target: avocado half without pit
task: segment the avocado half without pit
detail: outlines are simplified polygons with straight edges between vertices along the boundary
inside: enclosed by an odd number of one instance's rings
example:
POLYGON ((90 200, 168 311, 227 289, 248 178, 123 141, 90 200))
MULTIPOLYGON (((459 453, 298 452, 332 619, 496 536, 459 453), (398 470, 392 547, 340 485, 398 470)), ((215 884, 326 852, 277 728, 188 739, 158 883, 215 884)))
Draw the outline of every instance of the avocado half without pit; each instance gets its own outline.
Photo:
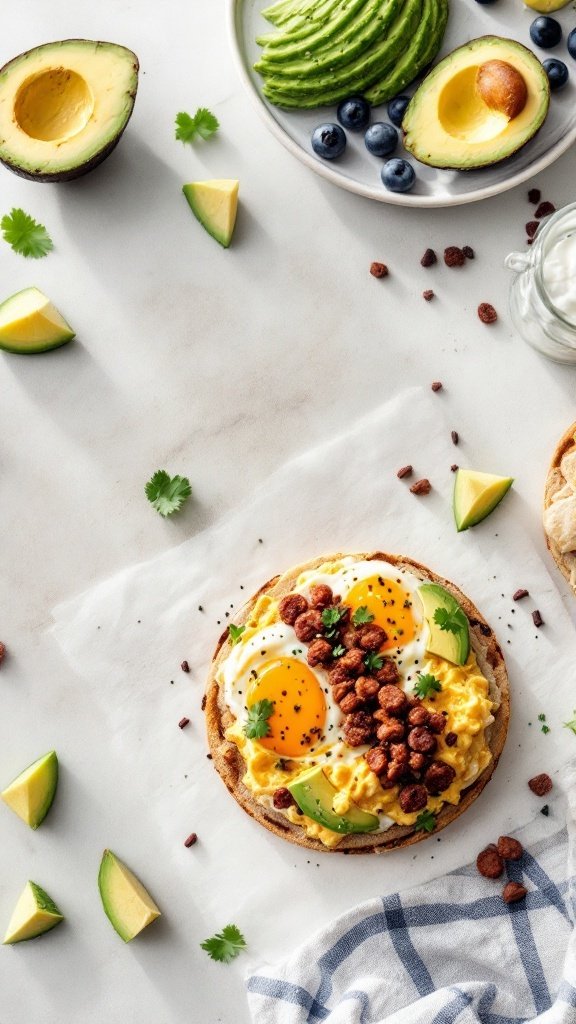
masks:
POLYGON ((550 103, 550 88, 546 73, 540 62, 531 51, 516 41, 495 36, 486 36, 471 41, 449 54, 430 72, 412 98, 403 120, 404 142, 407 149, 420 161, 431 166, 467 170, 495 164, 513 155, 534 136, 545 120, 550 103))
POLYGON ((16 57, 0 69, 0 161, 16 174, 35 181, 54 182, 72 180, 90 171, 105 159, 118 143, 131 115, 137 90, 139 62, 132 50, 118 44, 80 39, 70 39, 41 45, 16 57))

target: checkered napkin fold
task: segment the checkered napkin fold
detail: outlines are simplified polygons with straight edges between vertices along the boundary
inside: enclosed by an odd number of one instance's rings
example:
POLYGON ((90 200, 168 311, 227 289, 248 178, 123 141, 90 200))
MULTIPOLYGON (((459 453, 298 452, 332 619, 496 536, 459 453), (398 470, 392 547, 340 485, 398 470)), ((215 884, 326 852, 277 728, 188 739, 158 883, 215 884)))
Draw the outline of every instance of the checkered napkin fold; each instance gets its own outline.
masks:
MULTIPOLYGON (((482 878, 473 864, 411 890, 368 901, 345 914, 309 940, 279 966, 259 970, 247 980, 248 997, 254 1024, 393 1024, 514 1024, 531 1020, 543 1024, 576 1024, 576 769, 574 765, 563 772, 563 793, 550 804, 549 817, 540 815, 516 835, 525 847, 521 861, 507 863, 508 880, 522 882, 529 891, 524 901, 506 905, 501 896, 506 877, 495 881, 482 878)), ((357 868, 356 858, 350 858, 350 870, 357 868)))

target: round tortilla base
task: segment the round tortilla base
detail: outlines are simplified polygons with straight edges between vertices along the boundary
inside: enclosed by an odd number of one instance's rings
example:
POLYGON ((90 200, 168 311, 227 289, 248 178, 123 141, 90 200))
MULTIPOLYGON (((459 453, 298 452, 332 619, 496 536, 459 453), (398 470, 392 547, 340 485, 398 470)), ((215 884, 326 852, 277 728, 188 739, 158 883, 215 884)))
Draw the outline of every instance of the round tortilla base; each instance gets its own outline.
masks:
MULTIPOLYGON (((560 470, 560 464, 563 456, 576 447, 575 435, 576 431, 576 421, 570 427, 562 437, 556 448, 551 462, 546 481, 544 497, 544 511, 548 508, 552 502, 553 497, 566 481, 560 470)), ((545 532, 547 546, 557 566, 570 584, 571 576, 571 568, 567 563, 564 555, 556 544, 545 532)))
MULTIPOLYGON (((225 739, 225 731, 235 720, 225 703, 215 676, 231 650, 227 629, 220 638, 213 658, 207 686, 205 706, 209 747, 214 765, 228 789, 243 809, 254 819, 281 838, 316 852, 355 853, 377 853, 408 846, 429 837, 429 833, 414 830, 414 826, 394 825, 384 832, 373 834, 354 834, 344 836, 336 847, 331 848, 308 836, 302 827, 293 823, 283 815, 259 803, 242 781, 245 771, 245 763, 237 747, 225 739)), ((491 762, 474 783, 464 791, 457 806, 445 805, 438 814, 434 835, 461 815, 479 795, 489 781, 496 767, 506 739, 509 717, 509 684, 502 652, 492 630, 470 600, 456 587, 424 566, 406 557, 376 552, 369 554, 355 554, 351 556, 359 561, 384 560, 395 566, 405 569, 420 579, 441 584, 457 599, 469 619, 471 644, 481 669, 489 682, 491 699, 499 705, 494 714, 494 722, 487 730, 487 739, 492 755, 491 762)), ((266 595, 278 600, 292 591, 301 573, 349 556, 340 553, 315 559, 269 581, 244 606, 236 618, 236 625, 245 624, 259 596, 266 595)))

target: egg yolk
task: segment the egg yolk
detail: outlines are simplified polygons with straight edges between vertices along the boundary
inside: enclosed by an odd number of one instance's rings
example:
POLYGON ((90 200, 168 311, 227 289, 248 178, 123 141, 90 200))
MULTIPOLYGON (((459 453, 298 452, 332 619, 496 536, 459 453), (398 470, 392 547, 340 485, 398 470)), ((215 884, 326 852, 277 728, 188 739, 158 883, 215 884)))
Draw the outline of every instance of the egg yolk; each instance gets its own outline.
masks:
POLYGON ((283 757, 298 757, 309 751, 323 735, 326 713, 326 704, 323 691, 317 678, 308 666, 295 658, 280 658, 263 665, 248 692, 247 707, 265 698, 274 704, 274 711, 268 720, 270 730, 268 735, 258 740, 261 745, 283 757))
POLYGON ((345 602, 353 611, 364 606, 373 617, 372 621, 384 629, 387 635, 387 641, 381 646, 382 651, 403 646, 411 642, 415 636, 417 625, 413 613, 411 596, 398 581, 380 576, 375 576, 360 581, 353 586, 346 597, 345 602))

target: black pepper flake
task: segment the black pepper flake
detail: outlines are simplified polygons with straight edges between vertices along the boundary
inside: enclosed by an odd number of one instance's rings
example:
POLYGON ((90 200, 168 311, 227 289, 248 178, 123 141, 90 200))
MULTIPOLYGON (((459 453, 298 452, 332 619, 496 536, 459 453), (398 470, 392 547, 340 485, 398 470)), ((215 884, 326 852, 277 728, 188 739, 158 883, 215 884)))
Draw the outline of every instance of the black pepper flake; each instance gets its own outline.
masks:
POLYGON ((548 818, 549 814, 549 805, 545 804, 540 810, 540 813, 548 818))

